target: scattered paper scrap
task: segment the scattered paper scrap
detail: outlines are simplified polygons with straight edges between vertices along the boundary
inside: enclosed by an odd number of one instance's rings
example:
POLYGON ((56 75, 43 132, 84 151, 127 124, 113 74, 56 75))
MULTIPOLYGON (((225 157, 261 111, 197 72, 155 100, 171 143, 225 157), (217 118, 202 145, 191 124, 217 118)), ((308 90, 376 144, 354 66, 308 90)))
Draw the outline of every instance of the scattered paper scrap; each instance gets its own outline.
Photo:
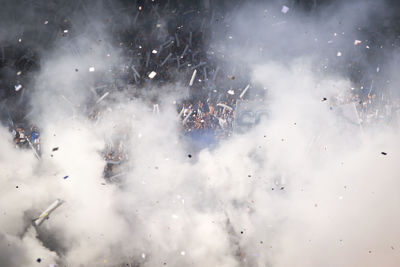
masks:
POLYGON ((147 76, 151 79, 152 79, 158 74, 154 71, 151 71, 149 75, 147 76))
POLYGON ((281 11, 281 12, 285 14, 289 11, 289 7, 288 7, 284 5, 283 4, 281 11))
POLYGON ((14 86, 16 92, 17 90, 17 92, 22 89, 22 85, 20 84, 14 86))

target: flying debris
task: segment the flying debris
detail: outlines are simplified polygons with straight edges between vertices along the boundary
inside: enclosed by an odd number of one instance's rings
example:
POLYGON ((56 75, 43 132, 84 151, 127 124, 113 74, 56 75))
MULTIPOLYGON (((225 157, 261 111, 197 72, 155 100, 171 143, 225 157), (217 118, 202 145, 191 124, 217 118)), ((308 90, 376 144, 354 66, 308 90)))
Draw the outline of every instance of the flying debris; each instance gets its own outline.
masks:
POLYGON ((285 14, 289 11, 289 7, 288 7, 284 5, 283 5, 281 9, 281 12, 285 14))
POLYGON ((151 79, 152 79, 158 74, 154 71, 151 71, 149 75, 147 76, 151 79))
POLYGON ((64 203, 64 201, 60 199, 58 199, 52 203, 39 217, 33 220, 33 221, 34 226, 39 226, 43 223, 45 219, 48 219, 51 213, 60 206, 64 203))
POLYGON ((241 100, 243 97, 246 93, 250 87, 250 84, 248 84, 242 92, 239 97, 241 100))
POLYGON ((22 89, 22 85, 20 84, 14 86, 16 92, 17 90, 17 92, 22 89))
POLYGON ((218 103, 217 106, 222 107, 225 109, 227 109, 231 111, 233 111, 233 108, 227 105, 222 103, 218 103))
POLYGON ((189 86, 192 86, 194 82, 197 72, 197 70, 195 69, 192 75, 191 79, 189 83, 189 86))
POLYGON ((103 94, 96 102, 97 105, 99 103, 106 98, 109 94, 109 92, 107 92, 103 94))

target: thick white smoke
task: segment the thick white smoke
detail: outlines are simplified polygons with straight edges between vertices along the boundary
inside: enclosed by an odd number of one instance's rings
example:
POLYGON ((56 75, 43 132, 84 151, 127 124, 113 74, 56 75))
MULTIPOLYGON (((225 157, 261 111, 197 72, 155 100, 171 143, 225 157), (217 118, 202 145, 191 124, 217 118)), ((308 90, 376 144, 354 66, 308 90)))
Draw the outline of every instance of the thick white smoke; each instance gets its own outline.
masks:
MULTIPOLYGON (((264 86, 268 92, 265 102, 270 114, 269 118, 245 134, 235 135, 221 142, 216 148, 197 151, 180 135, 181 128, 174 103, 188 90, 180 85, 169 85, 159 91, 161 113, 154 115, 147 99, 132 99, 126 94, 114 91, 95 107, 101 113, 98 120, 89 120, 83 107, 94 98, 89 88, 98 79, 97 72, 127 62, 120 58, 118 47, 111 46, 99 20, 94 34, 90 33, 91 27, 84 28, 73 45, 79 52, 69 50, 64 46, 46 57, 32 96, 33 116, 41 127, 43 157, 39 163, 30 151, 14 149, 7 129, 0 129, 0 189, 0 265, 5 267, 20 266, 163 266, 316 266, 397 266, 400 261, 400 240, 399 179, 400 142, 395 128, 387 127, 371 131, 350 124, 326 101, 320 100, 346 93, 352 86, 349 80, 316 71, 315 56, 305 42, 309 37, 295 38, 288 49, 300 43, 292 59, 277 47, 272 49, 273 55, 259 55, 251 51, 244 57, 238 57, 235 44, 223 48, 232 55, 232 64, 245 63, 251 68, 251 84, 264 86), (124 166, 125 174, 118 183, 106 183, 103 177, 104 160, 100 154, 109 140, 115 141, 125 136, 129 160, 124 166), (36 230, 30 222, 58 197, 66 201, 36 230), (95 72, 89 72, 89 67, 95 67, 95 72)), ((268 40, 285 48, 287 39, 278 39, 280 30, 260 27, 254 30, 265 47, 268 40)), ((298 37, 298 28, 309 29, 312 23, 299 15, 288 13, 291 17, 285 23, 297 24, 282 31, 298 37)), ((238 19, 234 24, 232 42, 250 33, 238 26, 255 8, 244 7, 237 15, 238 19)), ((282 16, 276 6, 258 8, 262 17, 282 16)), ((326 26, 313 26, 314 38, 325 35, 326 26)), ((349 20, 346 25, 349 29, 360 21, 349 20)), ((248 26, 263 22, 256 17, 248 26)), ((254 48, 258 43, 250 44, 246 47, 254 48)), ((268 20, 268 25, 279 26, 268 20)))

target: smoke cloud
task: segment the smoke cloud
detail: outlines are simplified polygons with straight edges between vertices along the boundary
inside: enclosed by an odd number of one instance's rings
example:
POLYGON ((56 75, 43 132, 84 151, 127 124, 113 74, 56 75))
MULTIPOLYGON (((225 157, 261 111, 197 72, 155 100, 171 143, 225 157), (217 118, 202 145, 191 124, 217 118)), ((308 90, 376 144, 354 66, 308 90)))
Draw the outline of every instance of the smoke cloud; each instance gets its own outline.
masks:
MULTIPOLYGON (((400 242, 399 178, 400 144, 396 122, 369 128, 359 127, 354 110, 348 111, 323 99, 345 98, 356 84, 351 73, 354 60, 366 66, 363 70, 375 69, 375 61, 365 55, 366 45, 359 27, 371 28, 371 20, 388 8, 385 3, 365 2, 327 4, 310 14, 288 2, 276 1, 268 3, 240 3, 231 8, 224 17, 214 22, 209 48, 232 73, 244 71, 250 80, 226 81, 225 85, 234 89, 236 93, 250 82, 249 97, 268 110, 268 118, 246 132, 234 134, 211 148, 198 149, 180 133, 182 126, 177 114, 177 104, 188 96, 187 79, 181 77, 158 88, 150 79, 142 88, 131 87, 127 90, 105 88, 100 95, 110 92, 100 103, 96 90, 108 81, 113 80, 112 69, 125 69, 136 57, 127 58, 113 35, 135 23, 135 18, 121 5, 101 1, 67 17, 68 28, 59 29, 51 50, 36 43, 41 62, 28 92, 28 118, 40 125, 43 155, 39 162, 30 150, 16 149, 6 128, 0 127, 0 212, 0 265, 5 267, 24 266, 203 266, 300 266, 398 266, 400 242), (117 182, 106 182, 103 176, 105 162, 101 153, 110 142, 117 143, 122 139, 129 157, 117 182), (33 227, 31 222, 57 198, 66 201, 39 227, 33 227), (161 112, 154 115, 151 103, 156 96, 161 112), (357 39, 363 39, 363 51, 352 43, 357 39), (280 11, 284 3, 291 9, 285 14, 280 11), (97 114, 97 119, 91 121, 87 114, 97 114), (73 38, 62 36, 66 29, 73 38)), ((389 80, 396 82, 395 63, 390 59, 393 52, 382 48, 386 53, 379 65, 389 80)), ((161 17, 158 23, 162 24, 160 36, 168 35, 167 18, 161 17)), ((0 34, 0 41, 13 38, 0 34)), ((40 16, 32 11, 28 18, 40 16)))

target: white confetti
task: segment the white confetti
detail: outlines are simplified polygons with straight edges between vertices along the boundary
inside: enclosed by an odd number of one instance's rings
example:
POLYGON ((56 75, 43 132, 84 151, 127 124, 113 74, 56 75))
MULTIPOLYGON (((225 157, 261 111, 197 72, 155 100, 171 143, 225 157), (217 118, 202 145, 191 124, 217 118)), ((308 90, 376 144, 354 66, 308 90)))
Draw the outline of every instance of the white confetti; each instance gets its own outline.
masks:
POLYGON ((94 72, 95 71, 95 67, 89 67, 89 72, 94 72))
POLYGON ((288 7, 284 5, 283 4, 281 11, 281 12, 285 14, 289 11, 289 7, 288 7))
POLYGON ((152 79, 158 74, 154 71, 150 72, 151 73, 147 76, 151 79, 152 79))
POLYGON ((23 85, 19 84, 14 86, 16 92, 17 91, 18 92, 21 88, 22 90, 22 86, 23 85))
POLYGON ((195 78, 196 76, 197 70, 195 69, 192 75, 191 79, 189 83, 189 86, 192 86, 195 78))

